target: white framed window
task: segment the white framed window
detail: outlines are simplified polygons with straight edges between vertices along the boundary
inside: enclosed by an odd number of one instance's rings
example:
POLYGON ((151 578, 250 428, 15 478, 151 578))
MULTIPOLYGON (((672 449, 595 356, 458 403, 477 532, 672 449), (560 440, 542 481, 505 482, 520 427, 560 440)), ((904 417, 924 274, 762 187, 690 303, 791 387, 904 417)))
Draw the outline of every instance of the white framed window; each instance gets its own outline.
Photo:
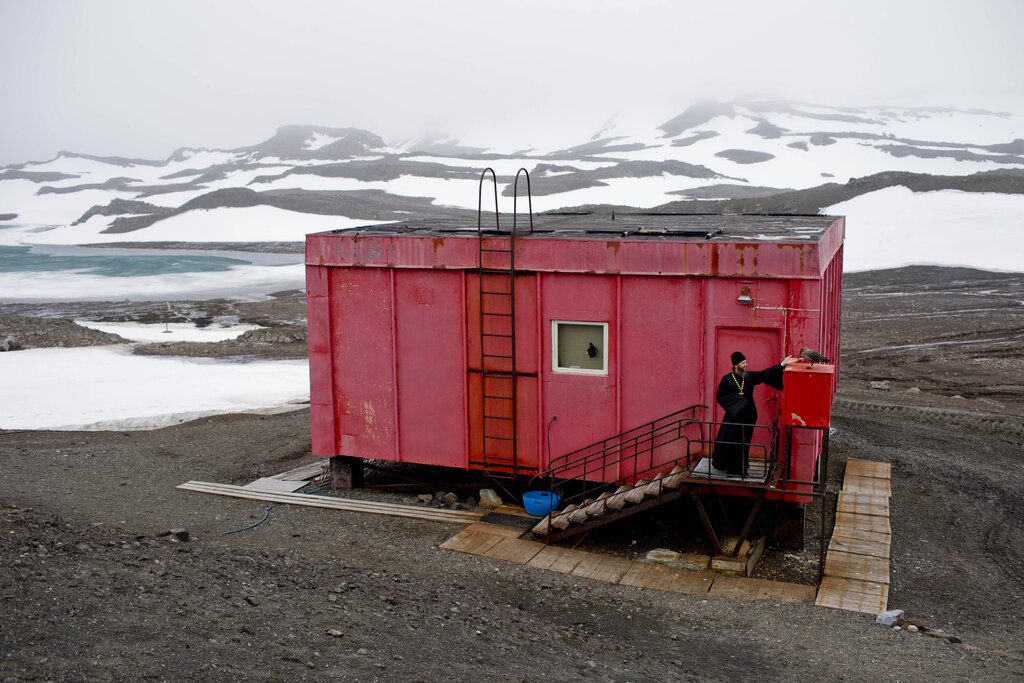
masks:
POLYGON ((608 323, 558 320, 551 320, 552 356, 552 371, 560 373, 608 375, 608 323))

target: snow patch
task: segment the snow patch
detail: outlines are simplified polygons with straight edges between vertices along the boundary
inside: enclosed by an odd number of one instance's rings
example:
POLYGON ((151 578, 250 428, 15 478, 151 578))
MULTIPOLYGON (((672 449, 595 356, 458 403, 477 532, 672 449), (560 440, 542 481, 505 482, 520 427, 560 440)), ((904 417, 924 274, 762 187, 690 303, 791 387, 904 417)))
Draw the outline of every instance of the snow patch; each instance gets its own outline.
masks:
POLYGON ((160 323, 148 324, 132 322, 99 322, 76 320, 76 324, 88 328, 114 334, 131 341, 150 342, 215 342, 235 339, 248 331, 261 328, 256 325, 241 324, 226 326, 216 326, 198 327, 193 323, 160 323))
POLYGON ((123 345, 68 349, 36 349, 0 354, 0 375, 6 379, 0 385, 0 401, 5 407, 0 426, 6 429, 83 429, 94 428, 141 429, 167 425, 204 415, 265 409, 308 400, 308 364, 306 360, 235 362, 195 359, 137 356, 123 345))

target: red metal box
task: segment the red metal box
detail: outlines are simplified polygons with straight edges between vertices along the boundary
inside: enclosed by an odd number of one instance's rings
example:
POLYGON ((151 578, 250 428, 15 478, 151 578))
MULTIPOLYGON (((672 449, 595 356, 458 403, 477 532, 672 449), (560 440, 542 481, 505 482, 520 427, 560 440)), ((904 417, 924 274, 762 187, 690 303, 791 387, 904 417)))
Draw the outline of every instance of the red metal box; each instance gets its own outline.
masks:
POLYGON ((827 364, 791 364, 784 370, 784 388, 782 394, 782 424, 793 426, 827 428, 830 423, 835 367, 827 364))

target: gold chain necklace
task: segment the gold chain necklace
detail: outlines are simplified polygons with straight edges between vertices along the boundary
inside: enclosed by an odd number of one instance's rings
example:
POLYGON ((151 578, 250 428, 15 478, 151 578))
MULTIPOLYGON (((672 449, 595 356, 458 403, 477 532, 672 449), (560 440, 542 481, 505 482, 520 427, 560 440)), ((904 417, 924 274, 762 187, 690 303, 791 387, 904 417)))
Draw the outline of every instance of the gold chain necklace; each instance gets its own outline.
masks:
POLYGON ((739 396, 744 397, 745 374, 742 381, 743 382, 738 381, 736 377, 735 373, 731 373, 731 378, 732 376, 734 382, 739 390, 739 396))

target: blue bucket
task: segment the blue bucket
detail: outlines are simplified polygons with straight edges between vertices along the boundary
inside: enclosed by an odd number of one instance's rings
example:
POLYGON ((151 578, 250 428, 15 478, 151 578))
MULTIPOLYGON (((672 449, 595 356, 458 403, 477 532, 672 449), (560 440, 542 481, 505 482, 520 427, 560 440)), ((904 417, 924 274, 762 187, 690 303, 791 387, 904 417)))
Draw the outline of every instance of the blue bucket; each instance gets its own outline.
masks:
POLYGON ((560 500, 560 495, 546 491, 531 491, 523 494, 523 503, 527 513, 532 516, 540 517, 546 515, 550 512, 557 510, 560 500))

